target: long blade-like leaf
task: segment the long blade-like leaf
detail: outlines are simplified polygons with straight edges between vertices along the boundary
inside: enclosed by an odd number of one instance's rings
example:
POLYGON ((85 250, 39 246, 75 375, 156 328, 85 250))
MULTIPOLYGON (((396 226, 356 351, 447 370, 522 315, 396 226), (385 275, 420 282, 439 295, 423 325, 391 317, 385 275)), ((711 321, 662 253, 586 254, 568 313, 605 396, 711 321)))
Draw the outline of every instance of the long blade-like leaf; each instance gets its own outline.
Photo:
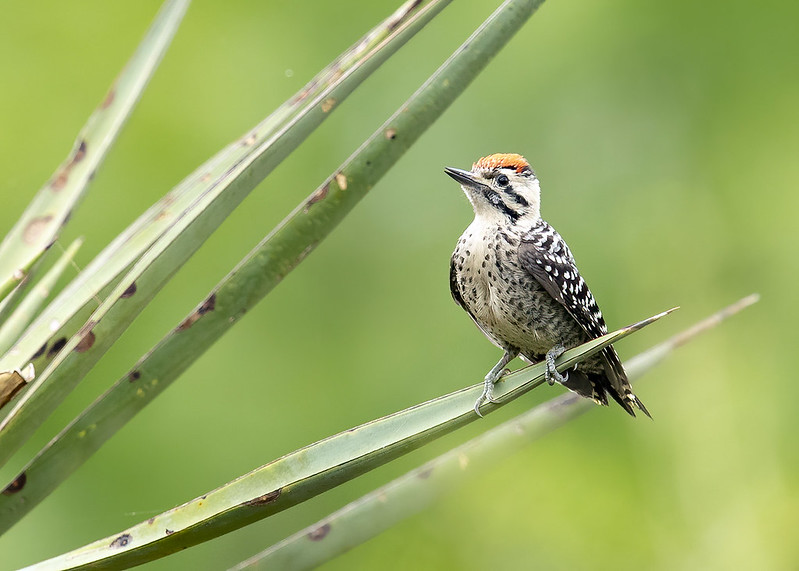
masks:
MULTIPOLYGON (((47 446, 24 470, 28 483, 24 495, 0 497, 0 530, 5 530, 36 504, 73 471, 122 425, 164 389, 247 310, 277 284, 342 218, 463 89, 501 46, 501 41, 487 47, 476 36, 436 74, 327 181, 305 201, 237 267, 177 329, 171 333, 105 395, 47 446), (88 430, 93 433, 90 439, 79 437, 88 430), (401 137, 386 137, 390 130, 401 137)), ((506 41, 510 35, 504 28, 496 35, 506 41)))
MULTIPOLYGON (((56 437, 23 469, 14 481, 24 478, 27 483, 24 491, 11 495, 0 495, 0 533, 4 532, 50 493, 140 410, 160 394, 217 339, 300 263, 374 185, 405 151, 465 88, 525 20, 516 12, 507 9, 508 18, 476 34, 460 49, 326 181, 304 201, 238 265, 176 329, 171 332, 127 374, 56 437)), ((530 14, 536 3, 529 3, 530 14)))
POLYGON ((90 117, 86 125, 80 133, 68 158, 56 171, 52 178, 36 195, 28 207, 0 245, 0 299, 10 292, 19 282, 28 277, 34 266, 57 237, 61 229, 84 194, 88 184, 115 140, 169 45, 188 6, 190 0, 167 0, 142 42, 100 105, 90 117))
POLYGON ((339 222, 471 81, 539 3, 527 2, 521 9, 511 4, 496 13, 505 15, 504 19, 495 16, 471 38, 351 157, 238 265, 188 317, 122 379, 59 435, 23 469, 27 483, 24 494, 0 496, 0 532, 5 531, 65 479, 136 413, 160 393, 242 315, 284 278, 339 222), (92 432, 92 438, 82 438, 88 431, 92 432))
MULTIPOLYGON (((108 297, 75 334, 60 345, 51 362, 0 423, 0 465, 6 461, 67 395, 166 282, 253 188, 328 116, 330 111, 381 63, 440 10, 443 1, 433 1, 421 8, 415 0, 382 23, 385 34, 376 44, 368 44, 362 56, 347 59, 348 68, 332 78, 330 85, 277 132, 263 138, 261 133, 251 133, 242 140, 242 145, 253 149, 246 156, 231 164, 218 176, 200 177, 196 198, 187 210, 181 213, 112 290, 108 297)), ((26 337, 11 350, 14 355, 35 353, 36 344, 26 337)), ((45 319, 39 326, 42 330, 47 324, 45 319)), ((5 362, 0 358, 0 371, 5 362)))
POLYGON ((0 359, 0 367, 15 368, 32 361, 38 370, 43 370, 55 354, 53 346, 60 346, 83 325, 97 304, 95 299, 103 299, 147 249, 183 216, 236 165, 261 152, 264 143, 274 139, 304 117, 310 114, 320 121, 336 106, 332 103, 334 87, 343 86, 352 89, 452 0, 428 0, 421 2, 411 0, 346 51, 302 88, 299 92, 238 140, 223 149, 201 166, 154 205, 105 248, 47 308, 9 352, 0 359))
POLYGON ((0 354, 8 349, 33 319, 40 308, 50 295, 59 278, 72 261, 82 243, 82 239, 77 239, 66 249, 59 259, 53 266, 41 279, 2 325, 0 329, 0 354))
MULTIPOLYGON (((312 525, 236 566, 230 571, 241 571, 245 569, 273 569, 290 570, 311 569, 363 543, 401 521, 424 510, 437 499, 503 458, 519 450, 580 414, 595 408, 590 402, 570 392, 548 401, 502 424, 451 450, 358 499, 312 525)), ((667 340, 637 355, 624 364, 630 380, 637 380, 680 346, 756 302, 758 298, 753 295, 742 299, 667 340)))
MULTIPOLYGON (((118 567, 140 564, 223 534, 283 510, 360 475, 477 419, 473 406, 484 385, 480 383, 349 430, 296 451, 244 475, 220 488, 121 532, 35 566, 30 569, 75 569, 87 567, 118 567)), ((670 310, 594 340, 564 353, 557 361, 558 370, 564 371, 613 343, 665 316, 670 310)), ((544 382, 546 364, 539 363, 504 377, 497 387, 495 397, 503 405, 544 382)), ((489 413, 501 404, 484 407, 489 413)))

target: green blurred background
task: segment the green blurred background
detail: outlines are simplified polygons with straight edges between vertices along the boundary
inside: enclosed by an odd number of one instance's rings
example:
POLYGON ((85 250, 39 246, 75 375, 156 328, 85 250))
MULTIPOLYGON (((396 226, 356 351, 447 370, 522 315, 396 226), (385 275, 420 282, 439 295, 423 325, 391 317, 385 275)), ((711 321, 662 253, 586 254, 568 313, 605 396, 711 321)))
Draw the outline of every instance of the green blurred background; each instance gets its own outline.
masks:
MULTIPOLYGON (((459 188, 441 172, 444 165, 468 167, 477 157, 494 152, 525 153, 542 180, 544 216, 567 238, 613 329, 677 304, 681 311, 618 346, 625 358, 752 291, 761 292, 762 302, 684 349, 652 373, 637 390, 656 420, 631 420, 617 408, 598 409, 509 458, 417 516, 327 565, 326 569, 747 569, 799 568, 799 495, 795 365, 796 348, 799 145, 799 4, 790 1, 668 2, 550 0, 492 64, 313 255, 175 384, 113 439, 61 488, 0 540, 0 568, 18 567, 106 536, 210 490, 284 453, 355 425, 478 381, 500 356, 449 298, 448 263, 451 248, 473 215, 459 188)), ((265 116, 396 6, 395 2, 314 2, 195 2, 161 67, 61 241, 86 237, 77 262, 83 266, 118 232, 205 159, 265 116)), ((74 137, 140 39, 160 4, 155 0, 135 2, 4 1, 0 26, 0 170, 3 174, 0 229, 7 229, 69 151, 74 137)), ((349 155, 495 8, 496 2, 457 1, 380 70, 250 197, 175 278, 23 452, 32 454, 180 320, 263 235, 349 155)), ((447 448, 560 392, 544 386, 473 426, 288 512, 150 565, 151 569, 217 569, 232 565, 447 448)), ((7 481, 22 460, 0 473, 7 481)))

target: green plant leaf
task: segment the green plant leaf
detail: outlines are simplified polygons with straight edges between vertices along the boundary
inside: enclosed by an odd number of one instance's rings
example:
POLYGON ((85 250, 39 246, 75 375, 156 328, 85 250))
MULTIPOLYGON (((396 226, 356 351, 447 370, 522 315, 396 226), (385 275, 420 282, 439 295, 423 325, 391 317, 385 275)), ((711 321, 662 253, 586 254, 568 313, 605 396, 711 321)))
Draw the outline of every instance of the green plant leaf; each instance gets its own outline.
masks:
MULTIPOLYGON (((33 569, 131 566, 155 559, 223 534, 274 514, 360 475, 479 418, 474 412, 474 402, 482 392, 483 382, 362 425, 298 450, 253 471, 211 492, 121 532, 31 567, 33 569)), ((499 404, 485 405, 484 412, 489 412, 545 382, 545 362, 524 368, 504 377, 494 391, 499 404)), ((607 346, 648 325, 674 310, 669 310, 565 352, 556 362, 559 371, 564 371, 607 346)))
POLYGON ((26 478, 25 490, 12 495, 0 495, 0 532, 4 532, 43 499, 140 410, 166 388, 220 336, 299 264, 357 203, 484 67, 538 4, 527 1, 521 10, 513 6, 495 14, 481 32, 474 35, 393 115, 338 169, 263 240, 206 298, 175 330, 171 332, 108 391, 57 436, 14 479, 26 478))
POLYGON ((70 154, 47 183, 35 196, 28 207, 0 245, 0 300, 29 276, 37 262, 56 239, 61 229, 84 194, 94 174, 105 157, 167 49, 189 4, 189 0, 167 0, 141 43, 99 106, 93 113, 80 133, 70 154))
POLYGON ((26 333, 0 361, 0 366, 19 367, 32 360, 38 370, 43 370, 55 355, 51 342, 65 340, 83 326, 97 304, 96 300, 108 297, 111 289, 143 254, 150 247, 180 218, 186 215, 209 189, 219 186, 219 181, 236 165, 261 152, 263 145, 282 137, 305 116, 307 128, 314 128, 314 121, 321 122, 335 105, 330 104, 337 87, 349 92, 446 5, 450 0, 428 0, 424 2, 408 2, 317 75, 294 96, 238 140, 223 149, 201 166, 149 209, 107 246, 45 310, 26 333), (307 124, 307 115, 313 120, 307 124))
POLYGON ((82 239, 77 239, 66 249, 59 259, 53 266, 24 298, 19 305, 9 317, 0 327, 0 354, 9 348, 35 316, 37 312, 50 295, 59 278, 72 261, 75 255, 82 244, 82 239))
MULTIPOLYGON (((238 565, 231 570, 265 568, 286 570, 311 569, 374 537, 404 519, 422 511, 437 499, 503 458, 519 450, 583 413, 596 408, 591 402, 572 393, 564 393, 478 436, 388 483, 238 565)), ((756 302, 759 297, 751 295, 733 304, 669 339, 637 355, 624 364, 631 381, 638 379, 680 346, 756 302)))
MULTIPOLYGON (((330 83, 314 98, 306 103, 275 132, 269 121, 269 129, 262 132, 259 126, 240 140, 238 146, 247 150, 245 156, 227 156, 226 162, 213 162, 220 172, 196 173, 189 178, 191 202, 184 212, 170 210, 170 205, 155 218, 171 218, 173 222, 162 231, 146 230, 139 238, 152 243, 77 332, 68 337, 59 320, 47 311, 43 312, 22 338, 0 362, 0 370, 16 368, 12 363, 19 361, 21 356, 46 352, 39 346, 42 338, 56 337, 57 352, 50 348, 46 353, 51 362, 28 388, 0 423, 0 466, 7 460, 69 393, 166 282, 253 188, 303 140, 378 66, 438 12, 444 4, 445 0, 432 0, 424 5, 415 1, 407 3, 337 61, 343 68, 330 69, 330 83), (64 332, 53 335, 54 328, 64 332)), ((72 301, 68 287, 51 306, 56 307, 59 300, 72 301)), ((308 94, 301 94, 298 99, 305 102, 308 94)), ((75 326, 73 316, 67 325, 75 326)))
POLYGON ((0 361, 0 366, 19 367, 32 360, 38 370, 42 370, 55 354, 51 342, 62 343, 85 323, 96 303, 96 298, 105 299, 110 290, 154 242, 198 201, 201 196, 233 167, 259 151, 257 147, 280 136, 301 118, 309 114, 324 117, 331 109, 332 93, 337 86, 353 86, 401 46, 414 33, 442 9, 450 0, 429 0, 425 2, 409 2, 379 25, 314 78, 295 95, 253 129, 210 159, 154 205, 104 249, 64 291, 50 304, 25 335, 0 361))

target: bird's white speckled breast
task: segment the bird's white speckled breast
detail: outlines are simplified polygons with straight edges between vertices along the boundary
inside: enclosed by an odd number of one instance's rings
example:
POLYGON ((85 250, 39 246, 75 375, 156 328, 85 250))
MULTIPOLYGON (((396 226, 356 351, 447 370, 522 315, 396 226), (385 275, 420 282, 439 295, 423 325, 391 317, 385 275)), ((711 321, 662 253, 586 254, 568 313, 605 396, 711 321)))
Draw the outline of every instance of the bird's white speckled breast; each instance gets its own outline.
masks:
POLYGON ((503 349, 516 348, 532 360, 538 360, 556 344, 575 345, 583 342, 585 336, 581 329, 568 315, 564 307, 545 292, 540 284, 518 264, 518 251, 521 235, 498 225, 483 225, 476 219, 462 235, 453 254, 453 264, 460 294, 469 312, 479 327, 494 344, 503 349))

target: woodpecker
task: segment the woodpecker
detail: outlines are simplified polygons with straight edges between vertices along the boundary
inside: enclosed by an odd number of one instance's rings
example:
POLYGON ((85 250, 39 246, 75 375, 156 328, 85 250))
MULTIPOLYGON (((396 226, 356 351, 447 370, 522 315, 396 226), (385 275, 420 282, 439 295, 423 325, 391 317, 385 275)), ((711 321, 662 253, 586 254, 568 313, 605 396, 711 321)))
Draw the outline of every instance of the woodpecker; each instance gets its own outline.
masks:
POLYGON ((450 262, 450 288, 455 302, 464 309, 490 341, 504 351, 503 356, 485 377, 483 393, 475 404, 475 412, 482 417, 479 408, 486 401, 493 402, 493 385, 504 374, 506 365, 518 355, 528 362, 546 361, 546 378, 550 385, 557 381, 572 391, 601 405, 608 405, 608 394, 631 416, 635 416, 634 406, 650 417, 644 405, 633 393, 618 355, 611 345, 561 375, 555 367, 555 361, 564 351, 607 333, 605 321, 592 294, 578 270, 570 249, 555 229, 540 217, 540 183, 526 159, 519 154, 503 154, 488 155, 474 163, 471 171, 448 167, 443 170, 461 185, 474 210, 475 218, 459 239, 450 262))

